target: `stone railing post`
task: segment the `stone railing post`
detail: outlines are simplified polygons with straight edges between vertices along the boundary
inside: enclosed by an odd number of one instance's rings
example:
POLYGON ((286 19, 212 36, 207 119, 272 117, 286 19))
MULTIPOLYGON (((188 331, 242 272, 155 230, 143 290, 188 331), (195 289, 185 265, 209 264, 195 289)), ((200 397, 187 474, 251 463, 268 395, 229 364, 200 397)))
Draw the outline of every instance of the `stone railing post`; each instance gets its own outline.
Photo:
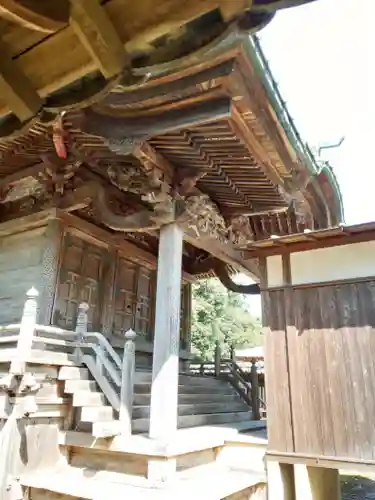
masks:
POLYGON ((252 406, 253 416, 254 420, 260 420, 260 415, 259 392, 259 383, 258 376, 257 363, 256 359, 252 359, 251 362, 251 394, 252 406))
MULTIPOLYGON (((86 332, 87 334, 88 322, 88 316, 87 312, 90 306, 85 302, 79 304, 75 330, 76 336, 76 341, 80 343, 84 343, 85 337, 86 332)), ((75 354, 77 359, 80 363, 82 355, 82 351, 80 347, 76 347, 75 354)))
POLYGON ((125 435, 131 435, 132 413, 134 382, 135 370, 135 343, 136 333, 130 329, 125 333, 125 339, 124 352, 122 366, 121 386, 119 419, 122 425, 122 433, 125 435))
POLYGON ((37 310, 38 306, 37 302, 38 292, 33 286, 27 293, 27 298, 25 302, 20 327, 16 351, 16 355, 14 359, 11 363, 10 372, 13 375, 22 375, 25 373, 27 361, 30 357, 37 318, 37 310))

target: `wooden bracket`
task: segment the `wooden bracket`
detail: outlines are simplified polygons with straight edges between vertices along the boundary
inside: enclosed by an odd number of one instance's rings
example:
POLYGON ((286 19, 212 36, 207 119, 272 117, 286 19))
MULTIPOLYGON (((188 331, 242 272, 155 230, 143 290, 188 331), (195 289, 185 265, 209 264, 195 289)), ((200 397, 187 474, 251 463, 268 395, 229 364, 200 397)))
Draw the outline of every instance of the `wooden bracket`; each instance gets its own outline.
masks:
POLYGON ((70 24, 83 45, 87 50, 101 72, 106 78, 110 78, 121 73, 125 66, 130 66, 130 59, 127 55, 122 42, 106 12, 101 6, 98 0, 71 0, 70 24))

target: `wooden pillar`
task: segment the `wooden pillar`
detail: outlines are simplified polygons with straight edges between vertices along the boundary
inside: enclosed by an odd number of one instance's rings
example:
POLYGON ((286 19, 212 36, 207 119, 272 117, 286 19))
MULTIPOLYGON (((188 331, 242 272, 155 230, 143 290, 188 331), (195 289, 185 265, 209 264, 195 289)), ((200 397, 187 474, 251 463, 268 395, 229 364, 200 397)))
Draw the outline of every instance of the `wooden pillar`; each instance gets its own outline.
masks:
POLYGON ((41 286, 40 307, 38 315, 38 322, 45 325, 52 324, 53 322, 52 314, 56 292, 59 262, 63 237, 63 224, 61 220, 57 219, 53 219, 48 222, 48 225, 44 235, 45 243, 42 260, 42 269, 41 286))
MULTIPOLYGON (((268 460, 267 463, 267 500, 296 500, 294 486, 294 476, 293 465, 287 464, 282 464, 276 461, 268 460)), ((328 496, 326 500, 328 500, 328 496)))
POLYGON ((296 500, 339 500, 341 497, 340 491, 339 474, 338 470, 308 466, 301 464, 295 464, 294 468, 296 500))
MULTIPOLYGON (((160 230, 157 279, 153 357, 153 369, 152 380, 149 437, 162 443, 166 443, 173 439, 173 436, 177 429, 178 407, 179 338, 180 320, 181 283, 182 265, 183 230, 176 224, 169 224, 160 230)), ((176 464, 154 461, 150 461, 148 475, 150 479, 164 480, 175 471, 176 464)))

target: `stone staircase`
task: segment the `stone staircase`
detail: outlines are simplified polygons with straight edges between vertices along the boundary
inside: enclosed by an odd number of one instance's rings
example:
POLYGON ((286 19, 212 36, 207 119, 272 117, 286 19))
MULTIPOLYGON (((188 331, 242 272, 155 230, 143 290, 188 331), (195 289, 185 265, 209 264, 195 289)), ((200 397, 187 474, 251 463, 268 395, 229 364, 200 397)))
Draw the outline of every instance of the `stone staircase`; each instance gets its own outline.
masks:
MULTIPOLYGON (((252 414, 248 407, 229 383, 214 378, 185 375, 181 374, 179 378, 178 428, 185 428, 209 425, 244 423, 252 421, 252 414)), ((108 402, 87 368, 66 366, 61 368, 58 378, 63 381, 65 394, 72 396, 72 405, 76 408, 75 425, 76 430, 91 432, 93 424, 104 424, 116 420, 117 416, 113 408, 108 402)), ((147 433, 149 422, 152 372, 135 371, 132 422, 132 433, 147 433)))

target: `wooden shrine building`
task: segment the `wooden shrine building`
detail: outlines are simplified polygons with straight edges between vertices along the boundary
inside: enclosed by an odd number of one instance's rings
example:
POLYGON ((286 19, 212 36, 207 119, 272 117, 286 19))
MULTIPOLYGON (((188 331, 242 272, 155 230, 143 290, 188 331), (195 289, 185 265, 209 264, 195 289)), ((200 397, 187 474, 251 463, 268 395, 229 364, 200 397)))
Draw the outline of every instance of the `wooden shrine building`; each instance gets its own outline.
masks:
POLYGON ((337 500, 341 498, 339 488, 339 470, 372 473, 375 466, 374 403, 375 393, 374 330, 375 326, 374 305, 374 269, 375 224, 370 223, 354 226, 343 226, 255 242, 249 246, 249 256, 258 258, 263 269, 261 283, 266 346, 267 421, 269 439, 267 457, 269 500, 337 500))
MULTIPOLYGON (((196 52, 169 63, 162 63, 137 69, 141 81, 126 88, 116 80, 93 96, 87 98, 87 91, 97 90, 99 84, 84 80, 65 95, 52 94, 61 105, 61 113, 44 111, 21 126, 11 130, 19 121, 14 114, 3 117, 0 165, 1 181, 0 224, 1 241, 0 256, 2 272, 0 321, 11 322, 20 317, 25 291, 33 284, 40 292, 40 323, 72 328, 80 301, 89 303, 89 329, 104 332, 115 346, 123 342, 123 332, 132 327, 139 334, 138 347, 146 355, 151 352, 155 315, 156 270, 160 229, 175 221, 183 228, 184 239, 182 262, 181 311, 181 355, 189 351, 190 284, 200 276, 217 275, 231 290, 258 293, 257 286, 239 287, 230 280, 233 272, 239 271, 257 280, 260 274, 258 260, 246 258, 242 250, 251 242, 310 229, 324 228, 342 221, 342 206, 338 186, 330 167, 316 162, 309 149, 302 143, 282 101, 257 41, 233 26, 218 39, 196 52)), ((57 36, 40 41, 41 49, 57 36)))
MULTIPOLYGON (((343 221, 342 199, 331 166, 317 160, 296 131, 254 33, 269 22, 279 8, 302 4, 308 0, 216 0, 72 1, 0 0, 0 325, 0 420, 2 424, 0 454, 0 500, 73 497, 91 500, 107 497, 191 499, 202 495, 200 474, 195 475, 195 465, 207 467, 206 482, 215 489, 205 492, 204 499, 253 498, 254 488, 262 487, 264 442, 247 441, 221 429, 221 424, 249 424, 254 417, 254 397, 234 361, 225 360, 225 378, 194 376, 189 372, 190 344, 191 284, 200 277, 215 276, 231 291, 252 294, 264 293, 265 266, 256 245, 286 239, 295 234, 319 234, 343 221), (237 285, 232 278, 237 271, 255 280, 254 285, 237 285), (176 429, 206 426, 192 435, 176 429), (22 446, 26 446, 28 459, 20 459, 22 446), (219 425, 212 433, 206 425, 219 425), (1 456, 13 458, 4 465, 1 456)), ((271 423, 271 443, 277 443, 271 423)), ((293 432, 285 427, 285 439, 293 432)), ((296 451, 278 447, 277 452, 296 451)))

